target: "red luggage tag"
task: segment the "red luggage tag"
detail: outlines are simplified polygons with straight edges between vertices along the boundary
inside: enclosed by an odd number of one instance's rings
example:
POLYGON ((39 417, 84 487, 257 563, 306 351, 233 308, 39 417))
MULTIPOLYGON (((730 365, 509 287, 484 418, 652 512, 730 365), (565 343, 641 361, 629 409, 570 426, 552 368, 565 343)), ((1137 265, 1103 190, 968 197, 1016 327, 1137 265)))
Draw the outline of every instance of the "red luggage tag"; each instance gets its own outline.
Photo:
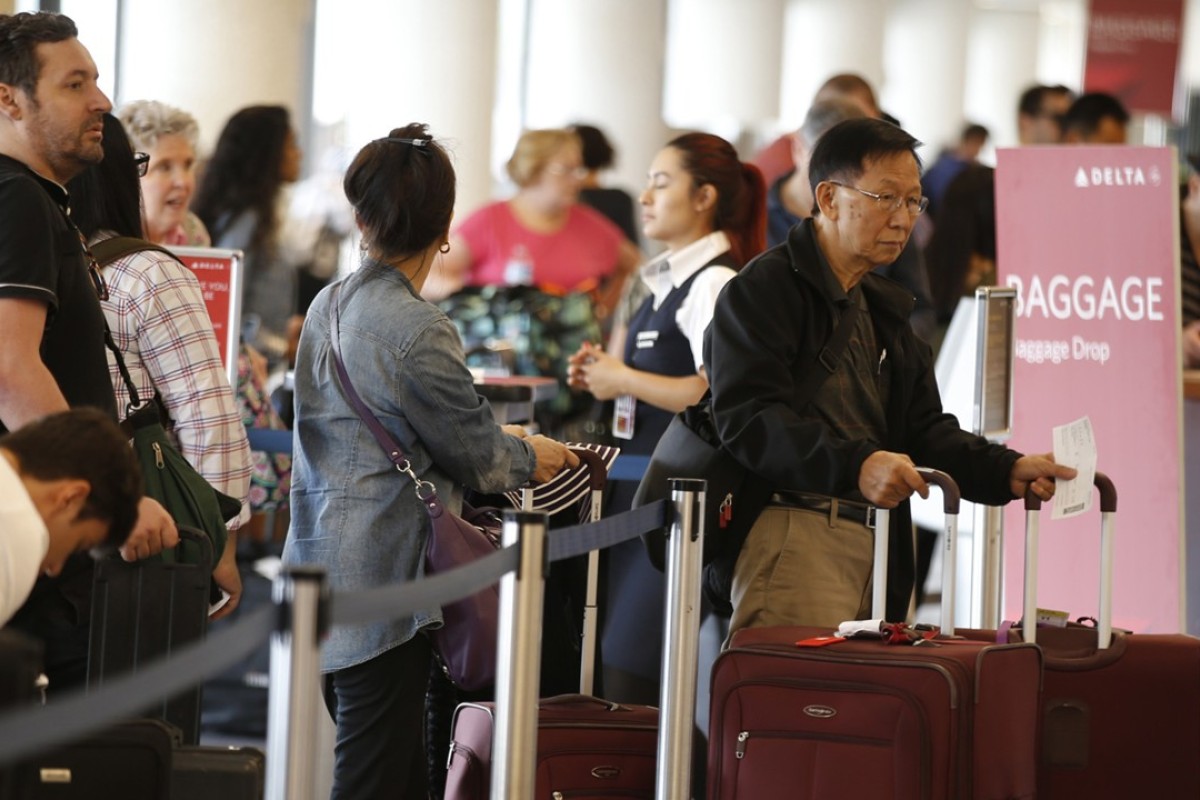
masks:
POLYGON ((821 647, 845 641, 844 637, 832 634, 828 635, 813 637, 795 642, 796 647, 821 647))
POLYGON ((733 497, 731 492, 726 494, 719 507, 719 525, 721 529, 727 528, 732 519, 733 507, 733 497))

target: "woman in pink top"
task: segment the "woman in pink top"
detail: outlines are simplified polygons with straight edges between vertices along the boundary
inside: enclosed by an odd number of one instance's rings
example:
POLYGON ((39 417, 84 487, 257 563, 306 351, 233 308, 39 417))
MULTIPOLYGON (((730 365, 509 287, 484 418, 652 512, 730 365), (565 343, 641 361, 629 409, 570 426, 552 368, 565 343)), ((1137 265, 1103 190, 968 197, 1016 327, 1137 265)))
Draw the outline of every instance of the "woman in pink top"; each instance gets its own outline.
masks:
POLYGON ((437 300, 465 285, 534 285, 549 292, 596 291, 598 316, 605 316, 615 304, 623 281, 641 259, 637 250, 608 219, 577 201, 584 172, 578 135, 564 129, 526 131, 521 137, 505 169, 519 188, 517 194, 507 201, 496 202, 479 209, 457 228, 446 253, 424 294, 437 300))

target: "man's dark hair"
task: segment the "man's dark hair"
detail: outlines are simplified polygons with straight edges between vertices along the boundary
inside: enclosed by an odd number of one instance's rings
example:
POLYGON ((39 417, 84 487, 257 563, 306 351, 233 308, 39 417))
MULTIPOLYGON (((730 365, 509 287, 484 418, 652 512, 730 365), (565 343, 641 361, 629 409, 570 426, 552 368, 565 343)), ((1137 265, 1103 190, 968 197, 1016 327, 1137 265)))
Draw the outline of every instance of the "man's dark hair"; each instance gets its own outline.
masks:
POLYGON ((110 525, 105 545, 120 546, 126 540, 136 520, 138 504, 143 494, 142 476, 128 439, 108 415, 94 408, 79 408, 49 415, 0 437, 0 447, 15 455, 20 474, 42 481, 81 479, 91 484, 89 494, 78 516, 80 520, 97 519, 110 525))
POLYGON ((112 231, 121 236, 144 238, 140 210, 140 183, 131 143, 120 121, 110 113, 105 113, 103 124, 103 161, 88 167, 67 184, 71 205, 71 216, 81 231, 90 239, 100 230, 112 231))
POLYGON ((363 239, 372 255, 383 260, 416 254, 446 236, 452 217, 456 193, 456 179, 453 167, 444 149, 429 133, 426 124, 411 123, 365 145, 355 157, 344 177, 343 188, 362 227, 363 239))
POLYGON ((589 170, 596 171, 606 169, 613 165, 616 152, 603 132, 595 126, 577 123, 567 127, 580 138, 583 165, 589 170))
POLYGON ((1038 116, 1043 110, 1045 96, 1049 94, 1060 94, 1070 96, 1074 93, 1067 87, 1063 85, 1042 85, 1038 84, 1026 89, 1020 96, 1018 108, 1019 114, 1034 117, 1038 116))
POLYGON ((0 15, 0 82, 21 89, 30 97, 34 97, 41 66, 35 51, 38 44, 54 43, 77 37, 78 33, 74 21, 65 15, 47 12, 23 12, 12 15, 0 15))
POLYGON ((1074 132, 1085 138, 1096 132, 1103 119, 1111 118, 1124 125, 1129 121, 1130 115, 1121 102, 1113 95, 1101 92, 1090 92, 1082 95, 1075 100, 1069 108, 1065 116, 1063 127, 1064 134, 1068 132, 1074 132))
MULTIPOLYGON (((809 165, 809 182, 815 199, 818 184, 829 179, 852 183, 862 175, 867 162, 906 152, 912 155, 919 170, 922 163, 915 150, 922 143, 902 129, 886 121, 870 118, 846 120, 829 129, 818 141, 811 154, 809 165)), ((814 199, 814 217, 820 212, 814 199)))

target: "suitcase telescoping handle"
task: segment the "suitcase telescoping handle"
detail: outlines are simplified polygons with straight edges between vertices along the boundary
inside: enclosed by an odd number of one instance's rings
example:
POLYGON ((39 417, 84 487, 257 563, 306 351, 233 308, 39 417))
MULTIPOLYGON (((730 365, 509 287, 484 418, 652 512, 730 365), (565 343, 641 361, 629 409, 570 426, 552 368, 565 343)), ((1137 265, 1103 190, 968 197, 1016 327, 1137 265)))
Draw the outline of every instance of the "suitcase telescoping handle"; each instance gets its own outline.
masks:
MULTIPOLYGON (((1094 485, 1099 493, 1101 517, 1101 537, 1100 582, 1097 636, 1097 649, 1107 649, 1111 643, 1112 627, 1111 604, 1115 517, 1117 505, 1117 494, 1114 484, 1104 473, 1097 471, 1094 478, 1094 485)), ((1026 526, 1023 626, 1023 640, 1030 643, 1036 642, 1038 557, 1039 543, 1039 519, 1042 502, 1030 489, 1025 496, 1026 526)))
MULTIPOLYGON (((580 693, 591 694, 595 685, 596 654, 598 635, 598 609, 599 551, 593 550, 588 553, 584 611, 582 623, 580 693)), ((603 459, 598 453, 582 448, 572 448, 582 463, 588 468, 591 497, 590 522, 596 522, 601 518, 604 488, 607 482, 607 470, 603 459)))
MULTIPOLYGON (((954 606, 955 598, 957 533, 961 496, 958 485, 950 475, 939 470, 918 466, 917 471, 927 483, 939 487, 943 496, 944 527, 943 531, 944 541, 941 613, 941 632, 948 636, 954 634, 954 606)), ((877 619, 886 619, 886 592, 890 511, 880 508, 876 510, 872 616, 877 619)))

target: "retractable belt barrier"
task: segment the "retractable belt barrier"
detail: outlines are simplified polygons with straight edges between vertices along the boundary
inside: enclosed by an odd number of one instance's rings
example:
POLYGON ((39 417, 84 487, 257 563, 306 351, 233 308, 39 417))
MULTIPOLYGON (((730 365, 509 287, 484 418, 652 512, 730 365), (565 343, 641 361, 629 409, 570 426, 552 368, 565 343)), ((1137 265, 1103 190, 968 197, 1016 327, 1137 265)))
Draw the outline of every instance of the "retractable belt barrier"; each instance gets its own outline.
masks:
MULTIPOLYGON (((124 675, 106 680, 100 690, 77 689, 55 698, 46 706, 23 707, 0 714, 0 768, 55 745, 76 740, 124 718, 141 714, 148 697, 171 696, 231 667, 261 645, 269 637, 288 636, 290 620, 298 618, 289 606, 297 597, 280 589, 280 583, 292 580, 287 569, 276 580, 275 605, 256 610, 231 626, 124 675)), ((413 582, 352 593, 328 595, 329 608, 317 611, 318 624, 349 625, 384 619, 443 604, 474 594, 518 569, 522 545, 518 542, 462 567, 413 582)), ((548 538, 547 561, 557 561, 622 542, 668 525, 671 517, 666 500, 596 522, 554 530, 548 538)), ((268 796, 285 796, 272 793, 268 780, 268 796)))

